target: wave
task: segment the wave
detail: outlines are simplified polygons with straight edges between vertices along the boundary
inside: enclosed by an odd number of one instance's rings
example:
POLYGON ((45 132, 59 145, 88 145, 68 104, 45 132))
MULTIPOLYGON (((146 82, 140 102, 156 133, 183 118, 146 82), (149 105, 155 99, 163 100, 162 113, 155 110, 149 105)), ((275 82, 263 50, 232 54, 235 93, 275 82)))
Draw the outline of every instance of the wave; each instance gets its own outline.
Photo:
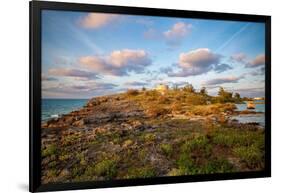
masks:
POLYGON ((59 118, 61 116, 58 114, 54 114, 49 116, 52 118, 59 118))

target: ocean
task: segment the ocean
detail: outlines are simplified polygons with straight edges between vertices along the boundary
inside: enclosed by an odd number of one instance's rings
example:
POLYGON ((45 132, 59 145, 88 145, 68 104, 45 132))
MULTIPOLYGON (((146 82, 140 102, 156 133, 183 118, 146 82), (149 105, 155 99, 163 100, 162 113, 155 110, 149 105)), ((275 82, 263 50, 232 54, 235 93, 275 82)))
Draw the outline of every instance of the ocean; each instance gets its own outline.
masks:
POLYGON ((247 107, 246 103, 242 103, 244 104, 236 104, 237 110, 241 111, 245 110, 259 112, 265 112, 265 104, 255 104, 255 109, 247 109, 247 107))
POLYGON ((264 115, 265 109, 265 104, 255 104, 255 109, 247 109, 247 107, 246 103, 242 103, 244 104, 236 104, 237 110, 240 111, 247 110, 249 111, 262 112, 262 114, 248 114, 244 115, 232 116, 232 118, 237 120, 241 123, 247 123, 254 122, 258 123, 262 126, 265 126, 265 113, 264 115))
POLYGON ((88 99, 42 99, 42 108, 41 121, 43 122, 48 120, 52 118, 58 117, 61 115, 66 114, 74 110, 80 109, 81 108, 87 103, 88 99))

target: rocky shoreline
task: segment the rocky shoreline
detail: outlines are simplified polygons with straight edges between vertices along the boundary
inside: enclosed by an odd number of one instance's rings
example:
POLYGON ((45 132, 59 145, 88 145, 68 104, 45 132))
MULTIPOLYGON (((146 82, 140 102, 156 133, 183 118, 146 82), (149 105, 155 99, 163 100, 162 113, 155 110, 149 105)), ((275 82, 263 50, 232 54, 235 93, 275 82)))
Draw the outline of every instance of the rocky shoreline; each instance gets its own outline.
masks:
POLYGON ((254 112, 238 112, 229 104, 228 110, 212 107, 215 113, 210 112, 205 115, 201 115, 194 110, 183 113, 184 106, 180 108, 171 108, 169 112, 169 103, 165 104, 164 108, 155 113, 155 109, 148 109, 149 105, 138 96, 128 96, 124 94, 115 95, 93 98, 81 109, 48 121, 42 124, 42 179, 43 183, 114 179, 123 179, 159 176, 188 175, 203 173, 212 173, 259 170, 264 167, 262 159, 263 153, 249 158, 243 154, 251 146, 262 149, 263 127, 255 123, 243 124, 231 119, 231 116, 239 114, 248 114, 254 112), (249 135, 249 144, 242 141, 249 135), (192 165, 188 166, 189 161, 192 165), (211 161, 207 161, 211 157, 211 161))

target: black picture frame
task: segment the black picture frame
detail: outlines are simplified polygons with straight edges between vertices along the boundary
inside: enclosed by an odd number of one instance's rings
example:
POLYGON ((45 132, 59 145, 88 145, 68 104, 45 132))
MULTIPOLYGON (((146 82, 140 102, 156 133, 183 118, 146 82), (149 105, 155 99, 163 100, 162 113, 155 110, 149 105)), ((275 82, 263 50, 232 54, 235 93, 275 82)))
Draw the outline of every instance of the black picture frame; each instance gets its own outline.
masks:
POLYGON ((30 121, 29 160, 29 192, 68 190, 99 188, 115 187, 145 185, 158 184, 177 183, 205 181, 222 180, 252 178, 271 177, 271 17, 263 15, 234 14, 230 13, 205 12, 149 8, 116 6, 85 4, 56 2, 36 1, 31 1, 30 4, 30 99, 30 121), (265 132, 265 171, 214 174, 170 177, 160 177, 140 179, 101 181, 97 181, 73 183, 64 183, 48 184, 42 185, 40 181, 41 165, 41 133, 40 129, 41 125, 41 11, 45 9, 52 10, 61 10, 89 12, 93 11, 97 12, 126 14, 171 17, 196 18, 222 20, 243 21, 260 22, 265 23, 265 56, 266 60, 265 67, 265 123, 266 127, 265 132))

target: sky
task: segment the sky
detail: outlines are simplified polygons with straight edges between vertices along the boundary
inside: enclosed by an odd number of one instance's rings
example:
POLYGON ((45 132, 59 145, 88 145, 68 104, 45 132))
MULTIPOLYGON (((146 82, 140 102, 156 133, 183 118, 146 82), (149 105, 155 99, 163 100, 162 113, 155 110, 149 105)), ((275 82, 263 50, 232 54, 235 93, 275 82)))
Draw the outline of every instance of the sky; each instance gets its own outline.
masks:
POLYGON ((237 92, 246 97, 264 97, 265 39, 265 23, 216 20, 163 17, 85 12, 43 10, 42 15, 42 98, 88 98, 122 92, 128 89, 138 89, 144 88, 152 89, 159 84, 166 84, 171 87, 176 86, 181 87, 190 82, 198 91, 201 87, 206 87, 209 95, 216 95, 220 85, 230 92, 237 92))

